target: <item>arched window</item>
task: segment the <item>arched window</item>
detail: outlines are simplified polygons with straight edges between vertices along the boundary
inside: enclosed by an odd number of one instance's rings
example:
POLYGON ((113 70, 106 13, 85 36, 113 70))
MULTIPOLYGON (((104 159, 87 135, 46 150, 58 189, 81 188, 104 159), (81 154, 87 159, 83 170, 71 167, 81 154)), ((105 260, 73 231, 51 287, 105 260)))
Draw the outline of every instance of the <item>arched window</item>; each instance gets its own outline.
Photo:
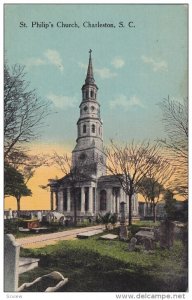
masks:
POLYGON ((83 133, 86 133, 86 125, 84 123, 83 128, 83 133))
POLYGON ((95 133, 95 126, 96 125, 92 124, 92 133, 95 133))
POLYGON ((107 191, 103 190, 100 192, 100 210, 102 211, 106 211, 107 207, 107 203, 106 192, 107 191))
POLYGON ((95 97, 94 96, 94 93, 92 89, 91 91, 91 98, 95 97))
POLYGON ((86 94, 86 100, 89 96, 89 91, 87 89, 86 94))

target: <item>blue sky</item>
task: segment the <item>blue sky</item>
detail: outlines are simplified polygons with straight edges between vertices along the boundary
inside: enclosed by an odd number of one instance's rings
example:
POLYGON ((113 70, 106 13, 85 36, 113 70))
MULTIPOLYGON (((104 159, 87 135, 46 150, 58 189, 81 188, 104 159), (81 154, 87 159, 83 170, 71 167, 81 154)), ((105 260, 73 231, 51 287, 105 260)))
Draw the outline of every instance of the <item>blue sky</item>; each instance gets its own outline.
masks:
POLYGON ((183 5, 87 5, 34 5, 5 5, 5 44, 6 56, 9 64, 19 63, 26 65, 27 78, 31 84, 31 88, 36 88, 38 95, 43 99, 50 101, 52 110, 57 112, 49 116, 47 120, 47 126, 43 129, 40 143, 45 144, 52 144, 69 145, 73 148, 75 143, 76 135, 76 123, 79 116, 79 105, 81 101, 81 88, 84 82, 88 62, 89 48, 93 50, 92 54, 95 79, 99 88, 98 99, 101 105, 101 115, 104 125, 104 139, 106 143, 112 138, 121 141, 149 139, 153 140, 164 135, 161 119, 161 112, 157 103, 169 95, 174 99, 181 99, 187 96, 187 7, 183 5), (98 22, 103 23, 113 23, 116 28, 85 28, 82 23, 87 21, 94 24, 98 22), (42 22, 53 24, 53 28, 31 28, 31 22, 42 22), (80 28, 59 28, 55 25, 61 21, 68 23, 77 23, 80 28), (28 27, 24 28, 19 27, 20 22, 25 22, 28 27), (124 22, 125 28, 118 28, 119 22, 124 22), (130 22, 136 27, 130 28, 126 25, 130 22))

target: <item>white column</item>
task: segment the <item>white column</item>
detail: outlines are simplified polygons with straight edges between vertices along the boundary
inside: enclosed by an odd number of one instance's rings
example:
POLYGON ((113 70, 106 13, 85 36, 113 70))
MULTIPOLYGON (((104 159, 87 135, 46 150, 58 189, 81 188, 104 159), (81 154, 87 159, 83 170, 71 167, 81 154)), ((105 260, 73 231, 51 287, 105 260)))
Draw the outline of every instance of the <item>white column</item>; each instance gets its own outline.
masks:
POLYGON ((111 201, 111 208, 113 214, 115 211, 115 196, 112 192, 111 201))
POLYGON ((112 193, 110 188, 108 189, 107 190, 107 211, 113 212, 112 211, 112 193))
POLYGON ((89 187, 89 212, 92 213, 93 213, 93 191, 92 187, 89 187))
POLYGON ((117 211, 119 215, 120 212, 120 203, 123 199, 122 198, 122 188, 120 188, 119 192, 119 196, 117 198, 117 211))
POLYGON ((100 193, 97 189, 96 187, 95 194, 95 196, 96 200, 95 198, 96 203, 95 206, 96 208, 95 213, 97 214, 99 211, 100 195, 100 193))
POLYGON ((93 195, 94 198, 93 198, 95 210, 94 209, 94 213, 95 215, 97 210, 96 203, 96 187, 94 187, 95 191, 93 195))
POLYGON ((58 210, 59 212, 63 212, 63 191, 59 191, 58 194, 58 210))
POLYGON ((84 213, 85 213, 85 194, 84 187, 81 187, 81 212, 84 213))
POLYGON ((67 188, 67 212, 70 212, 71 210, 71 206, 70 208, 71 203, 71 199, 70 195, 71 197, 70 192, 70 188, 67 188))

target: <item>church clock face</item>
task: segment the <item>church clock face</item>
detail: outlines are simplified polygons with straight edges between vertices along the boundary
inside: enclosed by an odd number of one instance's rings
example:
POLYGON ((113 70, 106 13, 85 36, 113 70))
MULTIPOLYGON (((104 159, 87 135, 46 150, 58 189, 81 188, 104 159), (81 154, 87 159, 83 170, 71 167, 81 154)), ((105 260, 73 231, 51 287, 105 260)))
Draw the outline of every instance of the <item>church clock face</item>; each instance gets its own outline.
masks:
POLYGON ((84 108, 85 113, 87 111, 88 107, 86 105, 84 108))
POLYGON ((87 155, 83 152, 79 155, 79 159, 82 161, 84 161, 87 157, 87 155))

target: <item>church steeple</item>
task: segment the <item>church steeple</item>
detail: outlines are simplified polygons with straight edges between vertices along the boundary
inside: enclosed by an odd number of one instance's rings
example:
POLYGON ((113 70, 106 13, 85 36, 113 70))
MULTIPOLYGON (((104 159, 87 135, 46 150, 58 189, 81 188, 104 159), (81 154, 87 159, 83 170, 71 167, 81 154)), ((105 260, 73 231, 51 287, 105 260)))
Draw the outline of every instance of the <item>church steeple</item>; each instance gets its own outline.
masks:
POLYGON ((72 160, 72 166, 74 167, 80 165, 82 166, 82 163, 94 165, 94 172, 92 167, 87 169, 93 170, 91 172, 98 176, 104 175, 106 173, 106 169, 104 166, 102 167, 99 166, 99 160, 105 161, 105 156, 103 152, 103 125, 102 121, 100 117, 100 105, 97 99, 98 86, 95 83, 93 72, 92 59, 91 55, 92 49, 89 52, 89 60, 85 82, 82 87, 82 100, 79 107, 80 109, 80 114, 79 118, 77 122, 77 136, 76 145, 73 151, 72 160))
POLYGON ((97 94, 98 88, 96 84, 95 85, 95 81, 93 73, 92 59, 91 54, 92 50, 90 48, 89 53, 89 61, 87 70, 87 74, 85 79, 85 83, 82 87, 82 101, 96 101, 97 99, 97 94))
POLYGON ((92 50, 90 48, 89 52, 90 56, 89 54, 89 62, 87 71, 87 75, 85 81, 86 84, 94 84, 95 82, 93 74, 92 59, 91 54, 92 50))

